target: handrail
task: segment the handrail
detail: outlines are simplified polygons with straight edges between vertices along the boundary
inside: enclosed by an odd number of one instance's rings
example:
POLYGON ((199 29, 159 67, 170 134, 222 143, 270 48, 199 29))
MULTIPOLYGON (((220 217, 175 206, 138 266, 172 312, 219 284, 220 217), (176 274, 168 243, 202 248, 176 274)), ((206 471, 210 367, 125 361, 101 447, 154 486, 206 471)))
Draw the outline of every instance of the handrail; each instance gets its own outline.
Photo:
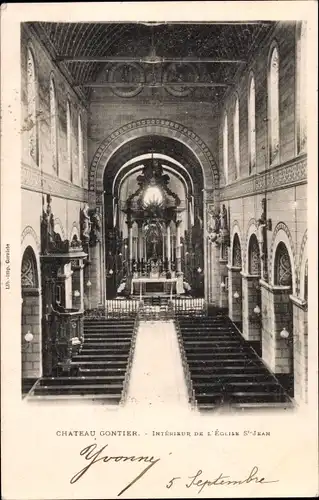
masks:
POLYGON ((185 380, 188 393, 188 398, 190 405, 191 403, 192 408, 196 408, 196 403, 194 390, 187 359, 182 336, 179 323, 177 318, 175 316, 174 320, 177 336, 179 348, 181 356, 184 375, 185 380))
MULTIPOLYGON (((120 405, 124 405, 126 401, 127 397, 132 368, 133 362, 136 343, 137 334, 139 326, 139 315, 137 314, 135 318, 133 329, 133 333, 131 342, 130 351, 128 357, 128 361, 127 368, 125 374, 122 392, 121 395, 120 405)), ((141 307, 141 303, 140 306, 138 307, 141 307)))

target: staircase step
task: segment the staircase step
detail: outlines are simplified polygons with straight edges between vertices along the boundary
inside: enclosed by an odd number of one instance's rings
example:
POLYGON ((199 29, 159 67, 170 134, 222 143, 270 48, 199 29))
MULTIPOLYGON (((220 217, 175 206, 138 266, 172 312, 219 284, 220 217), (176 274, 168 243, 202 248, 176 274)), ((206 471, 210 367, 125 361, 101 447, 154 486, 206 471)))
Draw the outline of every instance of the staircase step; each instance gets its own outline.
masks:
POLYGON ((232 383, 237 381, 241 381, 250 382, 259 381, 263 382, 270 381, 274 382, 274 377, 269 373, 265 372, 261 372, 243 373, 243 369, 240 369, 240 373, 234 373, 230 374, 225 371, 225 373, 196 373, 198 374, 192 372, 192 379, 195 384, 202 381, 209 380, 213 382, 216 380, 222 384, 227 383, 232 383))
POLYGON ((127 361, 109 360, 98 361, 94 360, 74 360, 74 365, 85 368, 99 368, 103 367, 107 368, 107 367, 115 369, 115 368, 119 368, 124 367, 125 369, 127 365, 127 361))
POLYGON ((106 385, 112 383, 112 380, 115 384, 124 381, 125 374, 120 375, 104 376, 89 376, 67 377, 61 377, 43 378, 38 381, 37 387, 52 386, 60 386, 85 385, 97 385, 102 384, 106 385))
POLYGON ((239 340, 223 340, 225 341, 217 340, 204 340, 206 339, 201 340, 197 339, 199 340, 187 340, 183 342, 185 349, 190 349, 198 347, 206 347, 210 348, 221 347, 240 347, 245 345, 239 340))
POLYGON ((83 368, 82 364, 79 370, 79 376, 90 376, 94 377, 98 376, 105 377, 111 377, 115 376, 124 377, 126 372, 126 368, 83 368))
POLYGON ((120 399, 123 388, 123 384, 111 386, 112 385, 89 385, 51 386, 44 386, 36 387, 34 391, 34 395, 48 395, 52 394, 61 395, 66 394, 70 395, 77 394, 85 395, 90 394, 104 394, 108 396, 108 397, 112 395, 116 396, 120 399))
POLYGON ((78 354, 80 355, 76 355, 72 360, 76 362, 81 361, 95 361, 93 360, 100 361, 104 361, 102 360, 109 361, 122 361, 126 362, 127 358, 128 358, 128 354, 93 354, 95 355, 89 354, 78 354))
POLYGON ((100 334, 84 334, 84 341, 86 342, 90 341, 91 342, 98 342, 102 341, 103 342, 127 342, 132 340, 132 335, 124 335, 114 336, 114 334, 111 336, 104 335, 99 333, 100 334))
POLYGON ((196 353, 190 352, 192 353, 187 353, 186 357, 189 362, 195 361, 204 362, 223 360, 229 359, 234 360, 246 360, 251 358, 250 353, 246 351, 237 349, 216 349, 206 354, 201 354, 200 357, 196 353))
POLYGON ((282 387, 277 383, 273 381, 267 381, 263 382, 259 381, 247 382, 230 382, 222 383, 220 381, 216 382, 193 382, 193 387, 196 394, 204 394, 208 392, 215 392, 219 391, 223 393, 231 393, 241 391, 246 393, 255 392, 253 393, 260 392, 273 393, 283 392, 282 387))
POLYGON ((219 393, 213 393, 209 393, 196 395, 196 398, 199 404, 202 403, 208 403, 206 402, 215 403, 221 401, 229 403, 247 403, 251 402, 253 403, 280 402, 284 402, 288 400, 284 394, 277 394, 261 392, 253 392, 249 393, 245 392, 236 392, 229 394, 226 396, 219 393))
POLYGON ((224 361, 217 362, 213 365, 203 366, 205 365, 200 366, 192 365, 191 370, 193 375, 196 376, 201 374, 204 372, 205 374, 220 375, 227 374, 234 375, 238 373, 242 373, 249 374, 255 372, 259 374, 269 374, 268 370, 264 367, 260 361, 249 360, 249 364, 238 363, 236 364, 229 364, 225 365, 224 361))
POLYGON ((261 361, 252 359, 249 357, 244 357, 239 354, 239 357, 225 358, 221 356, 218 356, 214 359, 186 359, 190 367, 198 368, 203 369, 206 367, 210 369, 215 368, 222 368, 231 366, 231 365, 237 368, 241 367, 241 369, 250 366, 258 367, 259 365, 262 369, 266 369, 265 368, 261 361))
POLYGON ((119 353, 128 355, 130 348, 130 346, 119 347, 115 346, 109 348, 106 346, 99 347, 93 346, 86 346, 85 343, 81 351, 81 355, 85 355, 106 354, 111 354, 118 355, 119 353))

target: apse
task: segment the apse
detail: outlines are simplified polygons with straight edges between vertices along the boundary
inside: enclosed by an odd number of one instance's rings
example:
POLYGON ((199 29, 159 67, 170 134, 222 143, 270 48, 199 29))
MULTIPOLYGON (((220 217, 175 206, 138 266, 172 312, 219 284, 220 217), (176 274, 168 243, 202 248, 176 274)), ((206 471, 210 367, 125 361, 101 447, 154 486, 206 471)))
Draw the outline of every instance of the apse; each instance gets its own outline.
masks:
POLYGON ((157 277, 161 280, 177 280, 180 292, 191 289, 194 294, 202 296, 204 292, 203 273, 204 266, 203 245, 203 205, 202 198, 203 178, 201 168, 194 154, 182 144, 169 138, 148 136, 140 138, 120 148, 110 160, 105 170, 104 183, 105 244, 107 276, 106 281, 106 293, 108 298, 115 298, 122 282, 132 283, 126 286, 127 292, 134 295, 134 279, 157 277))

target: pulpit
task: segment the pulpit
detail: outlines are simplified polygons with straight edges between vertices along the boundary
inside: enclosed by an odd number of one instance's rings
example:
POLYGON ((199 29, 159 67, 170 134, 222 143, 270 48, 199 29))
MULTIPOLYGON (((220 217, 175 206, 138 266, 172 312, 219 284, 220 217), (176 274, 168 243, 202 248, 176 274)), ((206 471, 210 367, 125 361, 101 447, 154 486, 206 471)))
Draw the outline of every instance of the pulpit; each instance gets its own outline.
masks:
POLYGON ((83 296, 83 262, 87 255, 83 250, 81 241, 75 236, 72 241, 66 240, 62 241, 60 235, 54 231, 54 218, 51 212, 51 196, 47 195, 47 208, 43 212, 41 223, 41 256, 40 254, 42 289, 42 308, 43 312, 42 319, 43 350, 42 354, 43 362, 43 376, 56 376, 64 373, 69 374, 71 370, 71 361, 73 354, 79 351, 83 343, 83 300, 79 301, 80 308, 74 308, 73 297, 73 285, 80 289, 75 291, 77 297, 83 296), (74 270, 78 274, 74 284, 72 278, 74 270))

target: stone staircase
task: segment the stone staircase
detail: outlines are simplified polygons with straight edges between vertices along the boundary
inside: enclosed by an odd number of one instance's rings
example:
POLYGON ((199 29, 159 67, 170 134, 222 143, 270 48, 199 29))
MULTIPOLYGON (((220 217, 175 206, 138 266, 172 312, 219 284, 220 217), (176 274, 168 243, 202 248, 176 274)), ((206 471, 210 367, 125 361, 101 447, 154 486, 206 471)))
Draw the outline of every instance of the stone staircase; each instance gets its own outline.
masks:
POLYGON ((234 407, 258 407, 263 406, 272 407, 291 406, 291 400, 276 378, 266 367, 256 353, 243 338, 233 323, 225 316, 205 316, 193 318, 180 315, 176 321, 177 331, 181 351, 184 362, 184 371, 188 385, 190 398, 200 411, 214 409, 227 405, 234 407))
POLYGON ((91 319, 87 318, 84 321, 84 342, 80 353, 72 357, 71 372, 77 374, 74 376, 44 377, 38 380, 28 396, 32 398, 77 398, 101 399, 110 404, 118 404, 125 399, 135 344, 137 327, 134 317, 121 319, 117 318, 108 319, 104 318, 91 319))

